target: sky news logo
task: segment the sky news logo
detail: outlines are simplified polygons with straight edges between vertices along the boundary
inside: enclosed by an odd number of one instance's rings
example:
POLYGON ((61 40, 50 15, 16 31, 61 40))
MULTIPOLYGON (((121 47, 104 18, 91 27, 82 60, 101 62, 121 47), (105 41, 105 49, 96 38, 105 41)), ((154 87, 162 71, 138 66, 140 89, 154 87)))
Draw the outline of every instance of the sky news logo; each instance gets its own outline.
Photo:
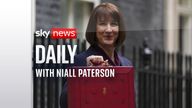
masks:
POLYGON ((38 37, 48 38, 50 35, 50 38, 55 39, 76 39, 77 37, 77 33, 76 28, 51 28, 51 31, 45 31, 42 29, 38 30, 35 32, 35 36, 38 37))

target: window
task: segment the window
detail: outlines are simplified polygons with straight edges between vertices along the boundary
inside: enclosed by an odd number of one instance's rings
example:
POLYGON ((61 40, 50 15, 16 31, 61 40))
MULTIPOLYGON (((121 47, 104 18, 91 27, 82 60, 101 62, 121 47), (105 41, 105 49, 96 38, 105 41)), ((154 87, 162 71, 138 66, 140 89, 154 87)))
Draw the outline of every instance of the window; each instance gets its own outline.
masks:
POLYGON ((190 54, 191 56, 192 52, 192 0, 179 0, 178 9, 179 21, 178 25, 179 23, 179 31, 178 29, 179 35, 179 49, 182 53, 186 54, 190 54))

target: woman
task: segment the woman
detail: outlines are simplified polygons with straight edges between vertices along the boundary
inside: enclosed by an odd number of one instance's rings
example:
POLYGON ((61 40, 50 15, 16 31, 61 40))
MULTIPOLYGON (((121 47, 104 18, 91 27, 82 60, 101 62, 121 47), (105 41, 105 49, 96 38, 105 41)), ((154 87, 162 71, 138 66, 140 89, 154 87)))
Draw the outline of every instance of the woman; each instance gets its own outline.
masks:
MULTIPOLYGON (((110 3, 102 3, 94 9, 90 17, 87 28, 86 33, 86 39, 90 44, 91 45, 88 50, 82 53, 75 56, 75 66, 87 66, 87 58, 93 55, 101 56, 103 57, 103 61, 105 65, 116 66, 130 66, 132 65, 130 61, 123 57, 118 54, 117 53, 115 49, 122 44, 125 39, 125 30, 123 20, 118 8, 114 5, 110 3)), ((66 88, 66 83, 61 96, 61 108, 67 108, 67 101, 66 103, 67 98, 66 93, 67 89, 66 88)))
POLYGON ((92 55, 99 55, 103 56, 104 60, 108 60, 109 64, 109 65, 116 66, 127 66, 131 65, 130 61, 129 61, 125 58, 117 54, 117 53, 115 50, 116 48, 122 44, 125 39, 125 30, 124 25, 121 14, 116 6, 110 3, 102 3, 94 9, 90 17, 86 32, 86 39, 90 44, 91 45, 89 49, 86 51, 76 56, 75 57, 75 66, 85 66, 87 65, 86 60, 86 58, 92 55))

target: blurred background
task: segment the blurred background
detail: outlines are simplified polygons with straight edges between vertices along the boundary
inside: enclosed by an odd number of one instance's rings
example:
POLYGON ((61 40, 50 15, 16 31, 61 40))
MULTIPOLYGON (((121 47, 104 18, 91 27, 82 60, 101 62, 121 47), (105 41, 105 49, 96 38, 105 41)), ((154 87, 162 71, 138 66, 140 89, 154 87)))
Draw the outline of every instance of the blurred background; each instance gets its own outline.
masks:
MULTIPOLYGON (((78 40, 45 40, 33 37, 33 43, 36 44, 79 44, 78 53, 89 47, 88 43, 85 42, 85 32, 91 11, 98 5, 103 2, 110 2, 118 6, 122 13, 126 27, 126 40, 123 46, 119 48, 119 53, 120 53, 128 58, 133 62, 135 69, 135 80, 136 102, 137 108, 192 108, 192 73, 192 4, 192 0, 36 0, 34 8, 35 15, 34 18, 33 30, 49 30, 53 27, 68 27, 77 28, 78 34, 78 40)), ((63 78, 34 78, 34 108, 59 108, 58 102, 62 86, 65 81, 63 78)), ((57 66, 49 64, 50 65, 36 65, 34 61, 33 68, 43 67, 62 68, 62 65, 57 66)))

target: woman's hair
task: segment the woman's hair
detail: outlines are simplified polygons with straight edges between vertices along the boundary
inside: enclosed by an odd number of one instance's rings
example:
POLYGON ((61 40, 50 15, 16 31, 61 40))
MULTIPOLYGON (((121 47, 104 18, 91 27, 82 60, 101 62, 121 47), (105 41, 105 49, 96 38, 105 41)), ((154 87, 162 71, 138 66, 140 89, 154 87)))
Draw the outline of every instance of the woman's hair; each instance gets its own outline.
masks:
POLYGON ((114 4, 110 3, 102 3, 94 9, 90 17, 87 28, 86 33, 86 39, 91 45, 96 44, 97 44, 96 29, 97 19, 100 18, 104 16, 105 17, 109 17, 109 16, 113 18, 114 20, 118 22, 119 30, 119 32, 117 40, 115 45, 116 47, 121 45, 125 39, 125 34, 126 36, 125 29, 122 17, 120 12, 119 11, 119 10, 114 4))

